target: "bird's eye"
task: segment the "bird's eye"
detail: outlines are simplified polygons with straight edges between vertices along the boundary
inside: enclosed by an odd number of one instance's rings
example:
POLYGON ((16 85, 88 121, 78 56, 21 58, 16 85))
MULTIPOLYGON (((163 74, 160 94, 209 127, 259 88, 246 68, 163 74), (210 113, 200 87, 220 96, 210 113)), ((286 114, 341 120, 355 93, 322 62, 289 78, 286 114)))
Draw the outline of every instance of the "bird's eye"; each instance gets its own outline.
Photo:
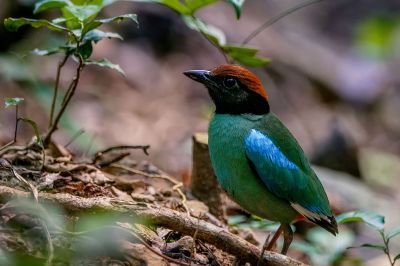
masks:
POLYGON ((224 86, 227 88, 232 88, 238 85, 237 84, 237 83, 236 79, 228 77, 229 78, 225 78, 223 81, 224 86))

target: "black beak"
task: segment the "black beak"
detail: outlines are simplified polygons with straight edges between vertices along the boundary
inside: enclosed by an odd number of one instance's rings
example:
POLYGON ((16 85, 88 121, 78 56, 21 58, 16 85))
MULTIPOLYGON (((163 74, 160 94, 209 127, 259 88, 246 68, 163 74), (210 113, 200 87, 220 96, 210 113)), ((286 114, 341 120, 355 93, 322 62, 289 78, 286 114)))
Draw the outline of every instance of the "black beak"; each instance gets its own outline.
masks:
POLYGON ((210 71, 204 70, 188 70, 190 71, 186 71, 182 74, 184 74, 188 77, 198 82, 202 83, 206 85, 211 82, 210 75, 210 71))

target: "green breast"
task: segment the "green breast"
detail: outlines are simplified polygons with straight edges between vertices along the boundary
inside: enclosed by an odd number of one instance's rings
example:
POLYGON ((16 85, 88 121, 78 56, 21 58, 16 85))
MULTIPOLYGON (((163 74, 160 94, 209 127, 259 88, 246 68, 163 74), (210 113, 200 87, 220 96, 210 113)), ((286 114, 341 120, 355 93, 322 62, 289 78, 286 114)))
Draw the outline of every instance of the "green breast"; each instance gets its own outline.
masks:
POLYGON ((235 201, 242 207, 251 213, 260 217, 275 221, 284 222, 290 222, 295 218, 297 214, 287 202, 278 198, 268 191, 266 187, 260 179, 254 173, 249 164, 245 154, 244 140, 256 123, 263 116, 247 115, 235 115, 215 114, 211 121, 209 128, 209 146, 211 161, 218 180, 221 186, 231 197, 235 201))

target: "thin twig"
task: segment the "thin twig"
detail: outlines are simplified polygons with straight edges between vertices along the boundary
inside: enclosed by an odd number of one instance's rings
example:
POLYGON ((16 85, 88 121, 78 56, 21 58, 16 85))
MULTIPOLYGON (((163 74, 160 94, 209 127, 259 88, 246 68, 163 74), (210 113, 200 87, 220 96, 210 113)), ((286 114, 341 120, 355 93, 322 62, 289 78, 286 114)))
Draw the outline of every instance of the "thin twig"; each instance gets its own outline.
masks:
POLYGON ((30 146, 10 146, 6 147, 2 150, 0 152, 0 157, 7 153, 12 152, 25 151, 30 149, 32 145, 28 145, 30 146))
POLYGON ((54 89, 53 97, 51 107, 49 122, 49 124, 48 128, 50 129, 53 123, 53 120, 55 107, 57 100, 58 90, 60 78, 61 70, 67 61, 70 55, 68 52, 60 62, 59 62, 57 70, 56 79, 54 89))
MULTIPOLYGON (((192 252, 193 256, 195 256, 197 251, 196 250, 196 244, 198 232, 198 227, 197 227, 195 232, 194 233, 192 237, 193 239, 193 243, 192 252)), ((198 218, 197 216, 198 221, 200 221, 200 219, 201 215, 200 214, 198 218)))
POLYGON ((216 45, 207 35, 202 29, 201 25, 199 25, 199 24, 196 17, 193 15, 191 16, 194 22, 197 26, 198 29, 201 34, 212 46, 216 47, 221 54, 222 54, 226 62, 229 64, 233 63, 231 59, 231 58, 228 57, 223 49, 220 45, 216 45))
POLYGON ((14 144, 15 142, 16 144, 17 139, 18 123, 19 123, 18 114, 18 105, 16 105, 15 108, 15 121, 14 136, 13 140, 12 140, 8 143, 1 147, 0 150, 1 151, 14 144))
POLYGON ((12 172, 15 178, 17 179, 27 187, 31 192, 34 197, 36 203, 37 201, 38 203, 38 192, 35 186, 30 183, 24 178, 19 174, 18 174, 14 168, 10 165, 12 172))
MULTIPOLYGON (((302 114, 299 103, 294 99, 291 96, 288 90, 284 88, 280 89, 277 88, 277 84, 275 82, 271 77, 267 82, 268 83, 270 88, 275 90, 276 91, 280 94, 281 94, 281 100, 284 101, 287 109, 291 109, 294 111, 289 111, 289 114, 290 113, 297 117, 298 118, 293 120, 297 122, 299 128, 301 128, 306 134, 306 136, 311 143, 313 148, 314 147, 318 147, 318 144, 319 145, 314 136, 314 132, 310 127, 310 121, 302 114)), ((267 68, 262 68, 265 73, 267 77, 270 77, 267 68)))
POLYGON ((117 150, 132 149, 141 149, 144 153, 145 155, 149 155, 148 150, 150 147, 150 145, 118 145, 120 146, 115 146, 96 152, 96 153, 93 160, 94 163, 102 156, 107 153, 117 150))
POLYGON ((393 260, 392 259, 389 248, 389 240, 385 235, 384 230, 378 230, 379 234, 380 234, 382 239, 384 243, 384 247, 383 251, 386 255, 387 256, 391 266, 393 266, 395 265, 395 261, 393 260))
POLYGON ((217 258, 207 245, 206 246, 203 242, 202 244, 202 241, 198 241, 200 246, 207 250, 209 256, 213 257, 215 263, 219 266, 221 266, 221 265, 218 260, 217 258))
MULTIPOLYGON (((42 153, 42 161, 40 171, 42 172, 44 168, 45 161, 45 157, 46 158, 44 145, 37 125, 36 122, 31 119, 22 117, 19 117, 18 120, 20 120, 24 122, 29 124, 32 128, 35 134, 36 138, 36 142, 41 149, 42 153)), ((34 144, 28 146, 27 148, 33 147, 32 146, 36 143, 32 143, 34 144)))
POLYGON ((55 131, 57 128, 58 124, 68 105, 76 90, 78 83, 79 83, 80 75, 84 67, 84 62, 82 56, 78 55, 79 63, 79 64, 76 71, 76 75, 71 82, 69 87, 65 95, 59 111, 47 133, 43 141, 45 146, 46 146, 50 143, 52 135, 55 131))
MULTIPOLYGON (((30 183, 18 173, 12 165, 7 161, 3 159, 1 159, 0 164, 0 166, 11 171, 14 177, 22 183, 25 187, 29 189, 33 196, 34 197, 35 205, 40 208, 38 192, 35 186, 30 183)), ((41 226, 42 226, 46 235, 46 239, 48 244, 48 257, 46 261, 46 266, 51 266, 54 256, 54 248, 50 234, 47 226, 45 222, 40 219, 41 226)))
POLYGON ((82 156, 83 157, 87 157, 89 156, 90 150, 91 150, 95 140, 96 134, 94 134, 94 135, 90 137, 89 142, 85 151, 82 156))
POLYGON ((3 169, 8 171, 11 172, 14 177, 24 185, 27 189, 31 191, 31 192, 34 197, 35 201, 39 200, 38 199, 38 192, 36 188, 36 187, 31 184, 17 172, 13 166, 6 160, 4 159, 0 159, 0 169, 3 169))
POLYGON ((148 249, 155 254, 168 261, 174 263, 179 264, 177 265, 189 266, 190 264, 183 262, 180 261, 165 255, 157 251, 149 244, 148 244, 146 240, 142 238, 143 237, 134 231, 128 228, 121 223, 116 223, 118 224, 118 228, 121 228, 125 230, 131 234, 136 238, 148 249))
POLYGON ((15 118, 16 122, 15 123, 14 136, 13 140, 8 143, 2 147, 0 149, 0 156, 1 156, 6 153, 13 150, 26 150, 30 149, 36 145, 34 143, 27 146, 19 147, 12 147, 10 146, 17 142, 17 135, 19 122, 22 121, 29 124, 32 128, 34 131, 35 135, 37 139, 37 142, 41 148, 42 152, 42 161, 41 170, 43 169, 45 161, 45 153, 43 143, 40 136, 37 125, 33 120, 27 118, 21 117, 19 117, 19 112, 18 105, 16 105, 15 108, 15 118))
POLYGON ((116 164, 112 164, 112 166, 125 170, 132 173, 137 174, 151 178, 158 178, 166 180, 170 182, 174 185, 172 188, 175 191, 180 195, 182 201, 182 205, 189 216, 191 215, 188 207, 186 203, 187 199, 185 195, 180 188, 183 186, 183 183, 178 181, 174 178, 170 176, 163 174, 162 175, 158 174, 152 174, 136 169, 124 165, 116 164))
POLYGON ((115 156, 112 157, 107 159, 108 160, 102 160, 101 162, 97 162, 94 164, 100 168, 108 167, 109 166, 120 161, 126 157, 130 155, 130 153, 128 152, 123 152, 125 153, 120 153, 115 156))
POLYGON ((242 43, 242 45, 245 45, 260 33, 270 26, 275 23, 281 19, 294 12, 310 5, 320 2, 325 1, 323 0, 307 0, 284 11, 269 19, 246 37, 242 43))
POLYGON ((84 133, 85 133, 85 130, 84 129, 80 129, 71 137, 70 141, 67 142, 64 146, 64 148, 68 147, 70 145, 79 137, 84 133))

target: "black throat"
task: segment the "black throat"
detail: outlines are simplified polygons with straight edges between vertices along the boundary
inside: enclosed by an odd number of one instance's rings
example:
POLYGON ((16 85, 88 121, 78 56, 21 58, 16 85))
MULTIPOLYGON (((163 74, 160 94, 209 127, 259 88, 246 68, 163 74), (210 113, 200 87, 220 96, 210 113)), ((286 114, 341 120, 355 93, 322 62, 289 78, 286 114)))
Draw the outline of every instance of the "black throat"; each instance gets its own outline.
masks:
POLYGON ((220 94, 209 88, 209 93, 214 102, 216 106, 216 110, 215 113, 220 114, 230 114, 234 115, 247 114, 263 115, 270 112, 270 107, 268 101, 260 95, 252 91, 247 90, 245 95, 238 96, 233 99, 230 98, 220 94))

